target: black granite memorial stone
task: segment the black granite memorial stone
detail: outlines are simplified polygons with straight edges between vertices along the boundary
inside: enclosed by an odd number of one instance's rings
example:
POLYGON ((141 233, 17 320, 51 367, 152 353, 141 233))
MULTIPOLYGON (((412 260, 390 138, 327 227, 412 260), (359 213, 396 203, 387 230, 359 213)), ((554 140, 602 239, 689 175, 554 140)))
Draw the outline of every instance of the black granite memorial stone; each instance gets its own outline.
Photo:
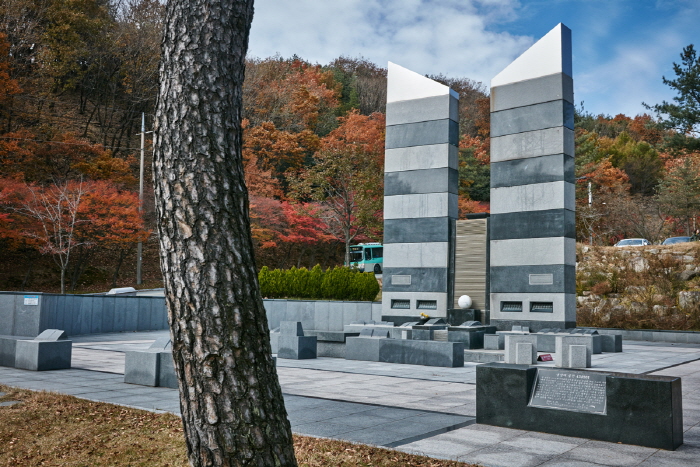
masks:
POLYGON ((679 377, 551 369, 538 369, 530 366, 499 363, 488 363, 477 367, 476 411, 477 423, 524 430, 534 431, 670 450, 674 450, 683 444, 681 381, 679 377), (578 383, 570 377, 554 377, 540 386, 545 378, 551 378, 551 371, 562 375, 582 375, 578 383), (601 391, 604 386, 604 398, 601 391))

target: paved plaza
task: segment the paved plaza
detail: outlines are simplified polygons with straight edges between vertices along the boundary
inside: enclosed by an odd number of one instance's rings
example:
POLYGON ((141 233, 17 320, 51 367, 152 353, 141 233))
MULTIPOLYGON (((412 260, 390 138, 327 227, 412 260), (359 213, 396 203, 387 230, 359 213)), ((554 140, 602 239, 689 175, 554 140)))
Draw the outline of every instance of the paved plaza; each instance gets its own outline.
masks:
MULTIPOLYGON (((312 360, 277 360, 277 369, 293 431, 298 434, 339 439, 381 446, 438 458, 454 459, 489 466, 700 466, 700 345, 624 341, 624 353, 593 355, 592 370, 605 370, 638 374, 642 373, 682 377, 683 401, 684 445, 675 451, 668 451, 475 424, 475 371, 477 364, 468 363, 462 368, 441 368, 320 358, 312 360)), ((34 372, 0 366, 0 384, 34 390, 52 391, 87 399, 179 414, 178 394, 174 389, 132 385, 123 382, 125 350, 145 349, 158 337, 167 335, 166 331, 105 334, 73 337, 73 368, 69 370, 34 372)))

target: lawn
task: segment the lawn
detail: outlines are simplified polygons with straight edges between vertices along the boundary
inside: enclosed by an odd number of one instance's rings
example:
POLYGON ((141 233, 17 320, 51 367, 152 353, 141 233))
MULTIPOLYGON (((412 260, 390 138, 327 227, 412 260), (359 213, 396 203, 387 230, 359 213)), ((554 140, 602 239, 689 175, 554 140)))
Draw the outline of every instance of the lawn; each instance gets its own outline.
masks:
MULTIPOLYGON (((0 398, 0 403, 8 401, 21 401, 18 405, 0 406, 0 466, 90 466, 188 466, 180 418, 163 412, 159 414, 110 404, 90 401, 53 393, 28 391, 0 385, 0 392, 7 393, 0 398)), ((295 436, 295 452, 300 466, 331 466, 335 467, 368 466, 463 467, 471 465, 458 462, 438 460, 390 450, 338 441, 295 436)))

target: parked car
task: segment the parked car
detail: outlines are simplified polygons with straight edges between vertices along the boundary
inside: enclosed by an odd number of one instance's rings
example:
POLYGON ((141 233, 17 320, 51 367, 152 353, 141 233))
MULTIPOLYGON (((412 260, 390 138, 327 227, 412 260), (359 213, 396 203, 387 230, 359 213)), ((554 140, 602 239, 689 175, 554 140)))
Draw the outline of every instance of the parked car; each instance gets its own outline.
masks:
POLYGON ((679 243, 690 242, 690 237, 686 236, 681 236, 677 237, 672 237, 665 239, 662 243, 662 245, 669 245, 679 243))
POLYGON ((615 244, 616 247, 641 246, 651 245, 651 242, 646 239, 638 238, 634 238, 632 239, 624 239, 615 244))

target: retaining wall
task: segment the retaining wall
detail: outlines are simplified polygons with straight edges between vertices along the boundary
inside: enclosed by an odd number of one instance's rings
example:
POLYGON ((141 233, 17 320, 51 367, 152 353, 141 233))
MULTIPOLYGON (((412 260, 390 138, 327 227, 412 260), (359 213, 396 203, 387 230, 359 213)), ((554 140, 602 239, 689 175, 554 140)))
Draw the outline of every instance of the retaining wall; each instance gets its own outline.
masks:
MULTIPOLYGON (((45 329, 62 329, 68 336, 115 332, 163 330, 168 329, 164 297, 96 295, 69 295, 23 292, 0 292, 0 335, 35 337, 45 329)), ((381 317, 381 302, 264 300, 270 329, 278 328, 280 321, 301 321, 305 330, 334 331, 343 331, 343 325, 358 321, 379 321, 381 317)))

